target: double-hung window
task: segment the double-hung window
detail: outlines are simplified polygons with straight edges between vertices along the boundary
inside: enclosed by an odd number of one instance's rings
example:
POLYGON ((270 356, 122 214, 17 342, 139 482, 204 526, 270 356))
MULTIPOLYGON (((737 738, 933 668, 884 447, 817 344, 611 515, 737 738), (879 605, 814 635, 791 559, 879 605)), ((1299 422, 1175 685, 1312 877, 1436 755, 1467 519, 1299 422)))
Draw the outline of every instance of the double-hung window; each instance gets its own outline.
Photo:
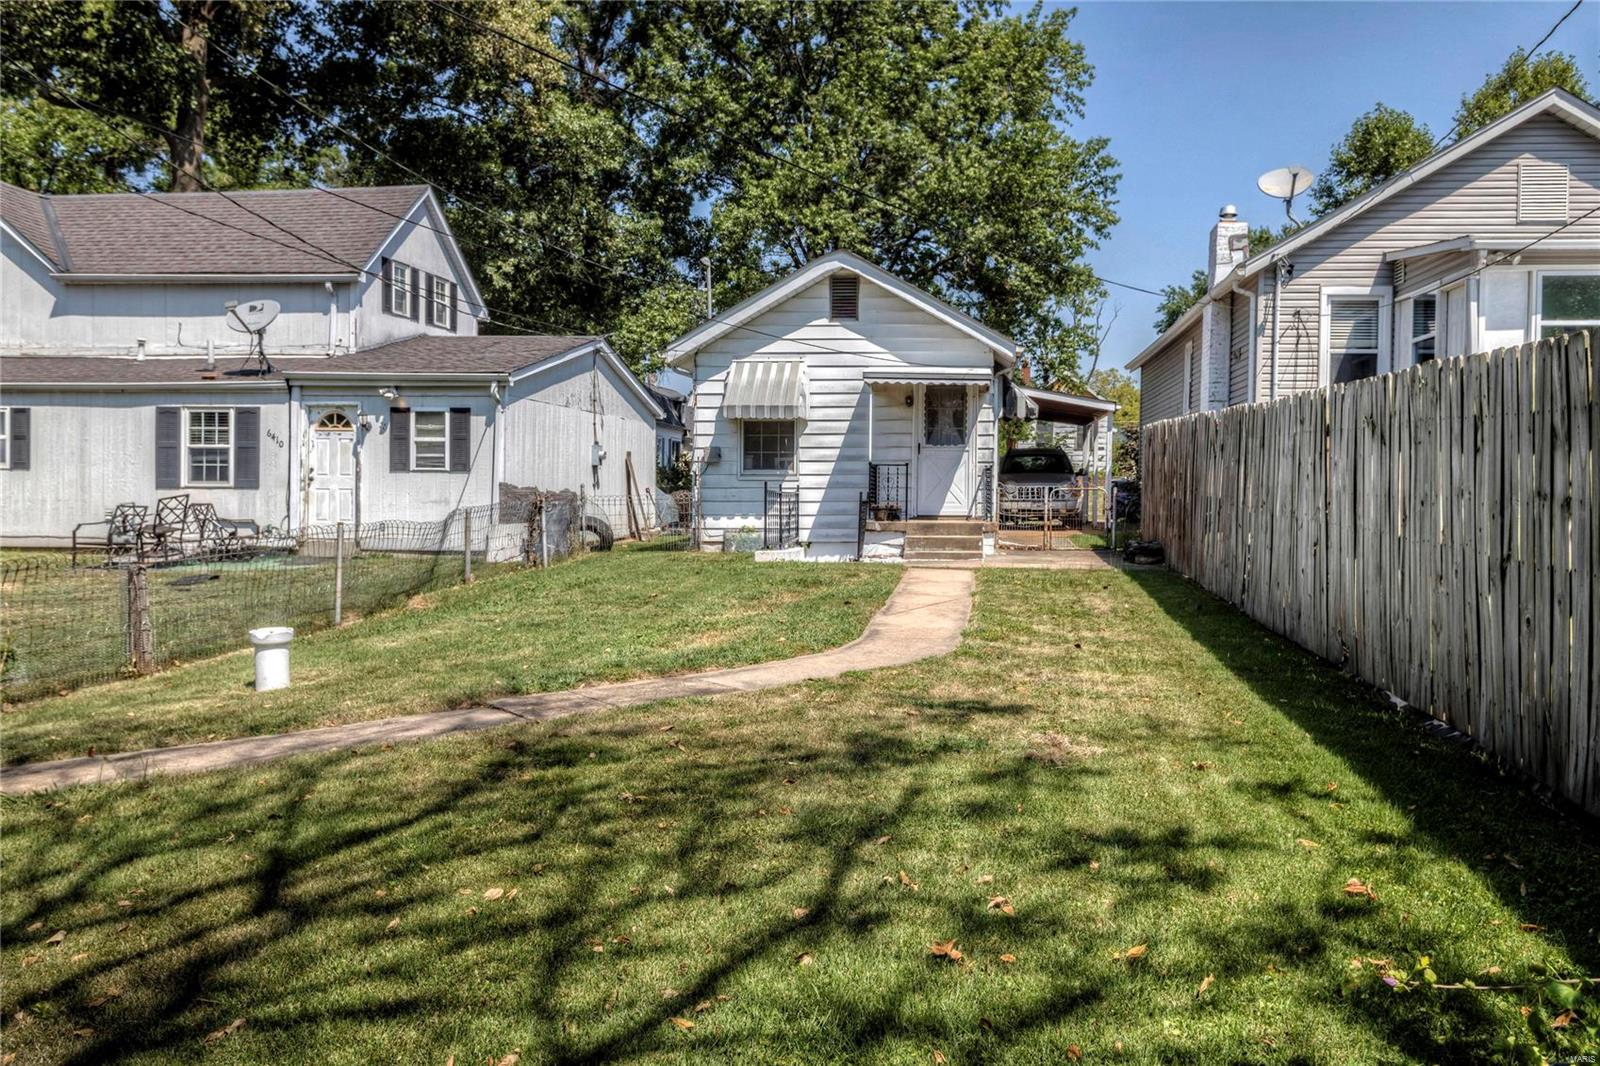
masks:
POLYGON ((228 409, 204 409, 192 408, 185 411, 185 467, 188 484, 198 486, 206 485, 225 486, 232 483, 233 469, 233 412, 228 409))
POLYGON ((389 265, 390 278, 389 293, 389 312, 400 317, 412 317, 412 299, 413 281, 412 268, 400 262, 391 261, 389 265))
POLYGON ((742 431, 742 473, 749 475, 787 475, 793 471, 795 455, 795 424, 791 421, 761 420, 744 420, 742 431))
POLYGON ((418 410, 413 413, 412 438, 412 470, 436 470, 443 471, 448 469, 448 423, 447 412, 443 410, 418 410))
POLYGON ((1411 302, 1409 319, 1410 337, 1409 342, 1410 364, 1414 365, 1435 359, 1438 334, 1438 301, 1435 295, 1416 296, 1411 302))
POLYGON ((447 329, 451 326, 451 284, 448 278, 435 275, 429 278, 430 298, 428 309, 428 321, 430 325, 447 329))
POLYGON ((1584 330, 1600 330, 1600 272, 1579 274, 1541 273, 1539 280, 1539 311, 1541 339, 1584 330))
POLYGON ((1380 323, 1379 302, 1378 298, 1333 298, 1329 301, 1328 335, 1329 381, 1335 384, 1354 381, 1377 374, 1380 346, 1380 323))

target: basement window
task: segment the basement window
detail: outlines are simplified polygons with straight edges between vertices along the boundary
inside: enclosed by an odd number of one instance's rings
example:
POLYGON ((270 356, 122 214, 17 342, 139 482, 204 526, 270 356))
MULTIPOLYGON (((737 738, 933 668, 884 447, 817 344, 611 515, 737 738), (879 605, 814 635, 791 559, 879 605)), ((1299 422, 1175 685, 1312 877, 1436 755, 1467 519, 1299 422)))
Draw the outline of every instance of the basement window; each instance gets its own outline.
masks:
POLYGON ((830 318, 834 320, 857 320, 859 316, 859 277, 852 275, 835 275, 830 278, 829 288, 830 304, 830 318))
POLYGON ((795 456, 795 425, 793 421, 763 420, 744 420, 742 430, 742 473, 748 475, 787 475, 793 471, 795 456))

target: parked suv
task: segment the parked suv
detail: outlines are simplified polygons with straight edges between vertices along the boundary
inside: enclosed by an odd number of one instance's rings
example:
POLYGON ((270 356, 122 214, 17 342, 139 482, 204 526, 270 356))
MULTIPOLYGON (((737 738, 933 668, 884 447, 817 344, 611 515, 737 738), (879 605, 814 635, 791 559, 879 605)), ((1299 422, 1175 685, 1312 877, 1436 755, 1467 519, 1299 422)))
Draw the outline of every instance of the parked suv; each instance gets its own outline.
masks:
POLYGON ((998 479, 1000 487, 1000 507, 1003 519, 1012 522, 1043 521, 1047 499, 1052 519, 1081 520, 1084 504, 1084 496, 1071 460, 1066 451, 1059 447, 1013 448, 1002 459, 998 479))

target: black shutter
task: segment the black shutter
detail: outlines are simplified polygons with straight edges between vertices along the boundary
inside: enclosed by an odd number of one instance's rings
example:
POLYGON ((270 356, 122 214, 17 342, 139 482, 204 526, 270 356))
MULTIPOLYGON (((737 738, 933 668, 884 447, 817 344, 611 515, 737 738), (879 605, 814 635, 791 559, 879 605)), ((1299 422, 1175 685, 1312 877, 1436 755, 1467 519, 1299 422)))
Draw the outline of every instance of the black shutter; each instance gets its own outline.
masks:
POLYGON ((156 489, 175 489, 180 487, 182 478, 181 473, 182 450, 181 439, 181 409, 176 407, 157 407, 156 412, 156 489))
POLYGON ((470 467, 470 420, 471 412, 469 408, 450 408, 448 423, 449 470, 454 471, 468 471, 470 467))
POLYGON ((31 456, 31 412, 29 408, 11 408, 8 417, 9 447, 8 459, 10 468, 16 470, 30 469, 31 456))
POLYGON ((459 293, 458 285, 452 281, 449 285, 449 312, 448 327, 451 332, 456 332, 458 323, 457 308, 459 293))
POLYGON ((411 442, 412 414, 409 408, 390 408, 389 444, 390 472, 408 472, 411 467, 410 454, 411 442))
POLYGON ((383 313, 392 314, 393 296, 392 261, 385 258, 382 262, 382 283, 383 313))
POLYGON ((414 321, 426 321, 419 317, 421 302, 423 297, 422 272, 414 268, 410 271, 413 288, 413 297, 410 303, 410 318, 414 321))
POLYGON ((234 409, 234 487, 240 489, 259 489, 260 461, 260 409, 256 407, 234 409))

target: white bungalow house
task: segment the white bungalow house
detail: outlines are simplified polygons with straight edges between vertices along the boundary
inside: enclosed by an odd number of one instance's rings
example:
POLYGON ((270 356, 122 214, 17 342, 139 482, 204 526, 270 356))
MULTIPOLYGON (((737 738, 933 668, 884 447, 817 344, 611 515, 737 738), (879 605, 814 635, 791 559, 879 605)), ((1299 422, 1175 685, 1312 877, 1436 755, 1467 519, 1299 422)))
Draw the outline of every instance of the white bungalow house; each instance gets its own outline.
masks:
POLYGON ((1403 369, 1428 360, 1518 345, 1563 332, 1600 327, 1600 108, 1555 88, 1445 148, 1403 173, 1255 255, 1248 253, 1248 227, 1229 206, 1211 232, 1208 244, 1210 291, 1127 365, 1140 371, 1141 420, 1145 423, 1403 369))
POLYGON ((293 530, 320 523, 440 519, 454 508, 496 505, 501 483, 620 496, 626 491, 624 461, 631 453, 641 493, 653 491, 658 404, 601 337, 479 335, 489 312, 433 192, 427 186, 184 194, 43 196, 6 184, 0 190, 0 532, 6 543, 62 544, 77 523, 100 519, 115 505, 183 494, 225 516, 293 530), (259 360, 231 307, 272 299, 282 310, 261 335, 259 360))
POLYGON ((781 546, 797 557, 833 560, 878 556, 968 556, 993 549, 992 504, 995 495, 997 431, 1003 408, 1020 417, 1032 410, 1007 378, 1018 357, 1016 342, 856 255, 839 251, 817 259, 682 337, 667 349, 668 363, 693 377, 690 420, 696 499, 702 546, 713 550, 735 544, 781 546))

